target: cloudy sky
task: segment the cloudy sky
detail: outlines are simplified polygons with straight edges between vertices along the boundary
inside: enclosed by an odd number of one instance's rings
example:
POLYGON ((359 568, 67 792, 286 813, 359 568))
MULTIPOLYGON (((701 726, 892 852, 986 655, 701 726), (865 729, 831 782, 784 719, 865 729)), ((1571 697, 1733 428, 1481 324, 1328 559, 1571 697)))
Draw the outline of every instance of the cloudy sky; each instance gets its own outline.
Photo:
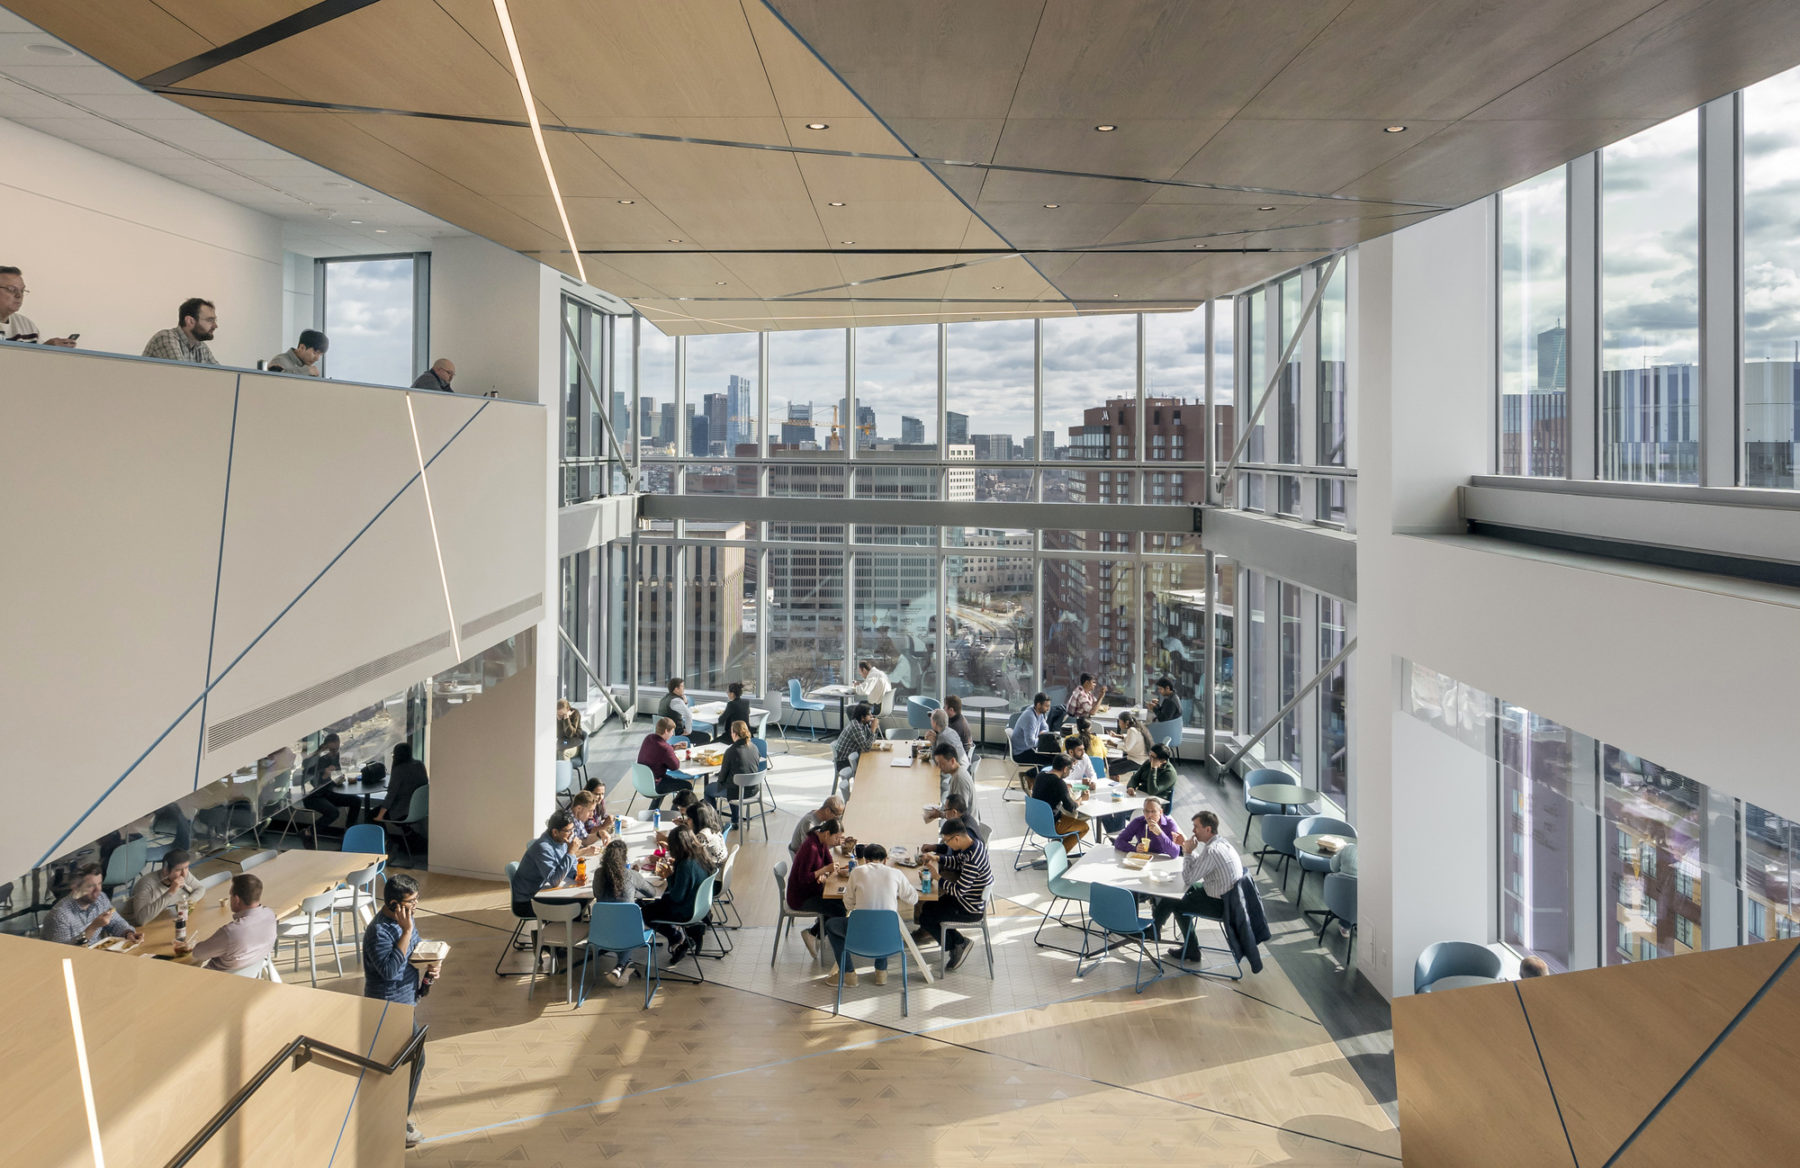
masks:
POLYGON ((409 258, 330 263, 327 267, 325 331, 330 343, 325 370, 330 377, 399 386, 409 385, 421 370, 413 369, 413 261, 409 258))
POLYGON ((1767 80, 1745 92, 1745 211, 1744 215, 1745 359, 1793 359, 1795 342, 1800 340, 1800 68, 1767 80))
MULTIPOLYGON (((1008 434, 1021 446, 1032 431, 1033 327, 1031 320, 956 323, 947 327, 948 410, 969 414, 970 434, 1008 434)), ((1135 316, 1117 315, 1044 321, 1045 427, 1065 437, 1068 426, 1080 424, 1084 410, 1117 396, 1132 397, 1135 392, 1135 316)), ((932 325, 856 329, 857 403, 875 408, 880 438, 899 438, 901 416, 917 416, 925 423, 927 442, 936 440, 936 327, 932 325)), ((832 406, 842 398, 845 369, 844 330, 779 331, 770 335, 770 415, 777 426, 791 403, 812 403, 823 440, 832 406)), ((1199 312, 1148 316, 1146 359, 1151 392, 1199 399, 1204 393, 1204 315, 1199 312)), ((730 375, 756 376, 756 338, 743 335, 689 338, 686 380, 691 401, 708 392, 721 392, 730 375)), ((1230 401, 1231 328, 1228 310, 1218 312, 1217 331, 1222 400, 1230 401)), ((664 358, 661 384, 672 385, 672 369, 664 358)))

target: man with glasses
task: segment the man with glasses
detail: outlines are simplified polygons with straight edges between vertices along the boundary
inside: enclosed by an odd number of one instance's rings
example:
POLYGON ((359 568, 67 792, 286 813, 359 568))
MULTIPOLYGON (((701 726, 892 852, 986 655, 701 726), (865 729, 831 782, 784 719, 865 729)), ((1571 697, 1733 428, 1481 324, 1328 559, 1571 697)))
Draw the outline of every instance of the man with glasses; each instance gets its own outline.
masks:
MULTIPOLYGON (((422 970, 410 960, 420 940, 415 921, 419 903, 419 885, 414 878, 403 873, 389 876, 383 890, 383 907, 366 929, 363 944, 363 961, 365 972, 365 997, 414 1006, 414 1033, 419 1029, 417 1006, 419 996, 433 983, 440 971, 440 963, 427 964, 422 970)), ((412 1067, 408 1099, 409 1116, 406 1127, 406 1147, 414 1147, 423 1137, 410 1116, 422 1076, 424 1057, 422 1051, 412 1067)))
POLYGON ((41 338, 36 324, 20 310, 28 293, 21 270, 13 266, 0 266, 0 340, 28 343, 41 343, 56 347, 75 348, 75 338, 41 338))
POLYGON ((451 384, 456 372, 455 365, 448 358, 437 358, 430 368, 416 378, 411 388, 447 392, 452 392, 451 384))
POLYGON ((219 364, 207 344, 216 334, 218 323, 216 308, 210 301, 195 297, 184 301, 178 309, 178 326, 156 332, 147 343, 141 355, 145 357, 196 364, 219 364))

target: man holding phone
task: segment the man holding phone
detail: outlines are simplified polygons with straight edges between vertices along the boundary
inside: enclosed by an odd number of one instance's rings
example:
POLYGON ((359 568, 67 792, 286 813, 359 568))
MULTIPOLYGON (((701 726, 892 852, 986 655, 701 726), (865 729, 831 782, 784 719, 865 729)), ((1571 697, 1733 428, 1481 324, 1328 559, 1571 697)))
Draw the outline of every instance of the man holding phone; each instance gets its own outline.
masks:
MULTIPOLYGON (((406 874, 389 875, 383 891, 383 907, 366 929, 363 944, 365 979, 364 996, 414 1006, 414 1032, 418 1029, 417 1000, 437 978, 441 964, 432 962, 421 970, 411 962, 411 956, 420 940, 415 921, 419 900, 418 881, 406 874)), ((408 1099, 409 1115, 406 1127, 406 1147, 415 1147, 423 1136, 410 1116, 422 1076, 424 1061, 422 1050, 412 1067, 408 1099)))
POLYGON ((28 343, 41 343, 55 347, 73 348, 80 334, 73 334, 65 338, 42 339, 35 323, 20 311, 28 291, 21 270, 14 266, 0 266, 0 340, 28 343))

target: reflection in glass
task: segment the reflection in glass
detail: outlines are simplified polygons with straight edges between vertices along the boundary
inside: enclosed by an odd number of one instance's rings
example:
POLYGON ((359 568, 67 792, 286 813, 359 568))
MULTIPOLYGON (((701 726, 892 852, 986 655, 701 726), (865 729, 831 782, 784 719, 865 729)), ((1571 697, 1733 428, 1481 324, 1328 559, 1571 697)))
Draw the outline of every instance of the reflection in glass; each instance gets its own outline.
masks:
POLYGON ((768 553, 768 585, 766 593, 770 627, 768 635, 768 674, 770 686, 786 693, 788 678, 798 678, 804 691, 844 682, 847 647, 845 617, 846 554, 842 551, 803 547, 771 549, 768 553))
POLYGON ((1145 655, 1146 676, 1152 678, 1167 676, 1175 681, 1177 694, 1186 702, 1186 725, 1199 726, 1203 724, 1205 681, 1204 635, 1205 619, 1204 560, 1147 560, 1144 565, 1145 579, 1144 603, 1148 638, 1145 655))
MULTIPOLYGON (((1301 675, 1304 638, 1301 589, 1296 585, 1283 582, 1280 586, 1280 644, 1279 703, 1282 707, 1294 699, 1304 679, 1301 675)), ((1282 722, 1278 734, 1281 760, 1298 769, 1302 764, 1300 710, 1297 706, 1282 722)))
MULTIPOLYGON (((1277 417, 1278 437, 1278 461, 1286 466, 1301 463, 1302 406, 1301 401, 1303 389, 1302 346, 1296 345, 1283 369, 1276 402, 1270 407, 1277 417)), ((1297 273, 1279 283, 1281 323, 1280 343, 1285 348, 1299 327, 1303 306, 1301 276, 1297 273)), ((1298 515, 1300 507, 1300 479, 1290 476, 1277 478, 1279 494, 1278 509, 1281 514, 1298 515)))
MULTIPOLYGON (((1590 839, 1595 828, 1594 812, 1577 797, 1571 768, 1577 750, 1591 760, 1593 741, 1519 707, 1503 704, 1499 722, 1501 939, 1521 952, 1540 955, 1555 973, 1578 967, 1575 936, 1577 839, 1585 833, 1590 839)), ((1591 791, 1591 761, 1587 771, 1591 791)))
POLYGON ((1611 746, 1602 746, 1604 817, 1601 852, 1605 889, 1613 905, 1607 919, 1613 935, 1602 939, 1606 965, 1702 949, 1700 904, 1703 887, 1703 826, 1707 792, 1701 784, 1611 746))
MULTIPOLYGON (((1319 731, 1317 776, 1319 789, 1340 806, 1347 806, 1348 767, 1346 705, 1347 661, 1341 664, 1320 684, 1317 693, 1319 731)), ((1346 639, 1344 603, 1321 595, 1318 599, 1318 660, 1321 668, 1343 649, 1346 639)))
POLYGON ((1025 702, 1035 690, 1034 663, 1037 623, 1034 607, 1034 561, 1027 557, 1005 555, 1006 551, 1031 548, 1032 534, 965 527, 960 551, 947 556, 946 692, 966 696, 1004 697, 1013 707, 1025 702))
POLYGON ((1082 672, 1088 672, 1122 696, 1142 693, 1137 667, 1141 654, 1137 634, 1133 564, 1108 560, 1044 560, 1044 689, 1060 702, 1082 672))
POLYGON ((1566 475, 1567 328, 1565 322, 1567 292, 1566 171, 1561 166, 1500 193, 1500 401, 1501 423, 1499 462, 1501 474, 1559 476, 1566 475))
POLYGON ((1743 806, 1746 851, 1744 869, 1744 902, 1745 940, 1751 942, 1800 936, 1800 891, 1795 882, 1796 860, 1800 858, 1800 825, 1747 802, 1743 806))
POLYGON ((761 419, 756 381, 760 343, 756 332, 690 336, 685 343, 685 416, 678 437, 688 452, 697 456, 756 458, 760 447, 761 419))
POLYGON ((1698 114, 1690 112, 1602 150, 1602 305, 1601 480, 1689 483, 1698 482, 1698 114))
POLYGON ((1795 231, 1800 172, 1800 70, 1791 70, 1743 90, 1743 316, 1744 350, 1742 425, 1744 485, 1755 487, 1793 489, 1800 486, 1796 464, 1800 450, 1800 237, 1795 231))
POLYGON ((931 556, 860 552, 855 559, 855 654, 886 672, 896 691, 894 710, 904 710, 905 698, 916 695, 936 697, 938 690, 937 626, 938 616, 937 560, 931 556))
MULTIPOLYGON (((1347 268, 1340 264, 1322 293, 1317 310, 1316 334, 1318 353, 1317 442, 1316 461, 1321 466, 1345 466, 1347 450, 1347 268)), ((1338 524, 1346 522, 1346 482, 1342 478, 1320 479, 1317 485, 1317 516, 1321 521, 1338 524)))
POLYGON ((854 329, 856 385, 856 430, 859 451, 925 459, 937 457, 937 362, 938 325, 913 325, 854 329))
POLYGON ((1236 728, 1235 677, 1235 629, 1237 570, 1235 563, 1220 557, 1215 560, 1214 643, 1215 677, 1215 730, 1229 734, 1236 728))

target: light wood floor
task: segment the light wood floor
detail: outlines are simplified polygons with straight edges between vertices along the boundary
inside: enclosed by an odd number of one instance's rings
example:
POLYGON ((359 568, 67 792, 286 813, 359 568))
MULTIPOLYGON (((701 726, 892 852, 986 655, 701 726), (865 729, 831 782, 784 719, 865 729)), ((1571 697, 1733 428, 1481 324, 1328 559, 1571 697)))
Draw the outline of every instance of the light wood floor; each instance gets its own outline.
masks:
MULTIPOLYGON (((418 1165, 591 1164, 781 1163, 1030 1164, 1172 1158, 1194 1164, 1397 1164, 1400 1140, 1389 1119, 1274 960, 1239 984, 1175 975, 1134 994, 1132 965, 1114 958, 1077 980, 1072 958, 1031 944, 1043 891, 1042 869, 1010 870, 1023 825, 1017 803, 1001 803, 999 767, 985 777, 981 808, 994 831, 996 980, 989 981, 981 952, 932 988, 911 982, 909 1017, 900 1016, 898 980, 846 990, 843 1016, 830 1013, 836 984, 809 959, 796 934, 771 970, 775 890, 768 870, 785 852, 795 813, 815 806, 829 786, 828 764, 798 751, 776 757, 775 787, 784 812, 743 844, 734 884, 745 921, 732 956, 706 965, 706 986, 665 983, 646 1012, 639 980, 620 990, 595 977, 580 1009, 564 1003, 561 979, 541 979, 530 1002, 522 975, 497 978, 490 971, 513 925, 502 886, 446 876, 424 877, 422 932, 456 947, 444 977, 420 1010, 432 1037, 416 1116, 428 1139, 408 1160, 418 1165)), ((356 993, 359 976, 320 984, 356 993)))

